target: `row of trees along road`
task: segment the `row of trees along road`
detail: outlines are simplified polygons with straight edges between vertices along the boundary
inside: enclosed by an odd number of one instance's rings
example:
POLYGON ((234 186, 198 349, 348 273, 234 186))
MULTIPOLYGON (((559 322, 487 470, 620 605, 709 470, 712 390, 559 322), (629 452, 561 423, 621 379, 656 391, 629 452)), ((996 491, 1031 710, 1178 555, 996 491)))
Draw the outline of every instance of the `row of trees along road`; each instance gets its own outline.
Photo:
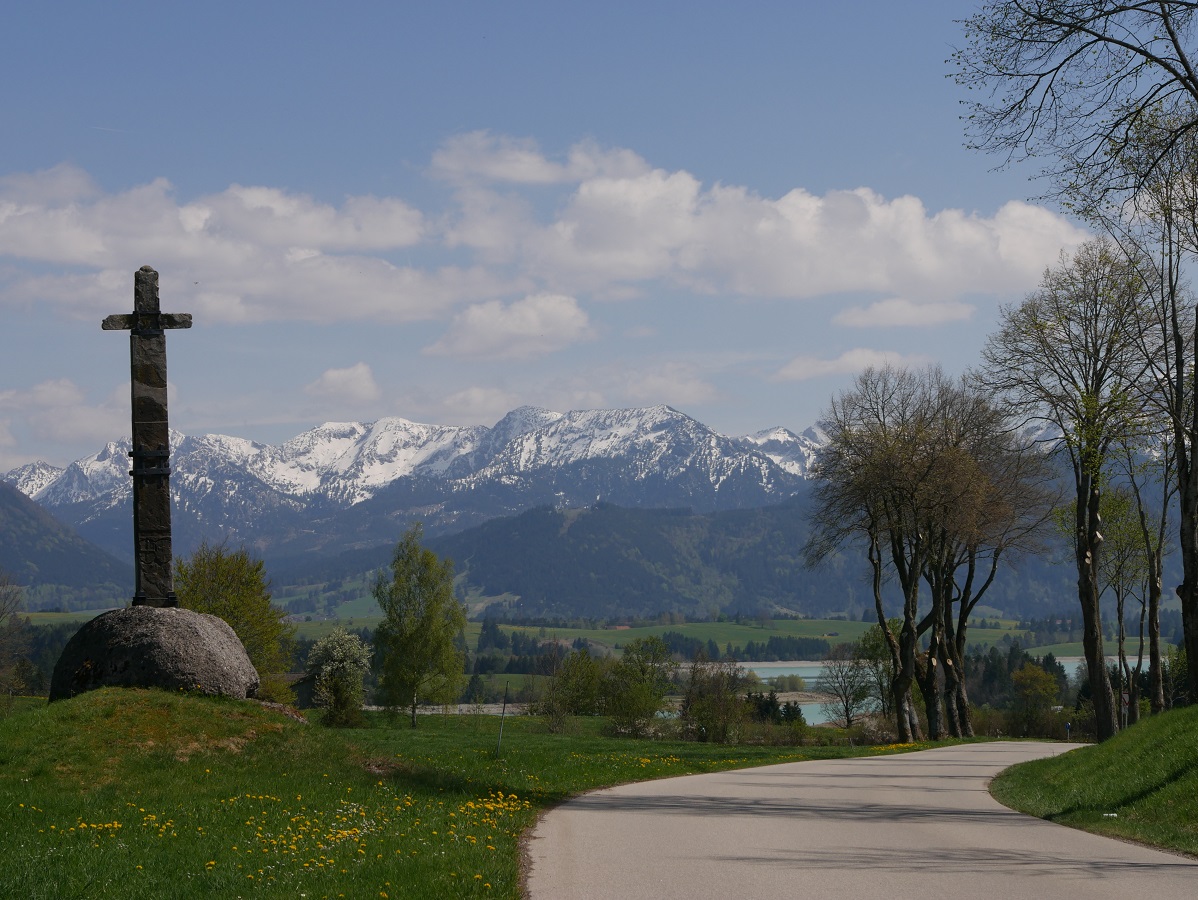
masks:
MULTIPOLYGON (((1079 597, 1086 623, 1084 640, 1100 738, 1115 732, 1117 716, 1103 664, 1101 632, 1090 631, 1097 609, 1096 583, 1102 495, 1110 467, 1125 445, 1152 441, 1171 466, 1168 476, 1178 500, 1178 543, 1184 576, 1176 591, 1180 601, 1191 698, 1198 696, 1198 407, 1195 401, 1195 302, 1184 275, 1198 255, 1198 70, 1195 66, 1194 21, 1198 5, 1191 2, 1083 2, 1079 0, 996 0, 962 22, 966 43, 951 56, 957 82, 975 92, 966 121, 971 146, 1010 161, 1040 159, 1049 197, 1111 236, 1112 243, 1095 244, 1052 275, 1026 311, 1010 310, 987 352, 986 371, 995 384, 1003 386, 1022 414, 1058 425, 1075 473, 1074 521, 1079 597), (1051 353, 1032 328, 1065 339, 1051 353), (1051 318, 1061 300, 1071 318, 1067 323, 1051 318)), ((1148 580, 1159 601, 1159 556, 1164 511, 1158 509, 1154 527, 1142 512, 1144 546, 1156 570, 1148 580)))
POLYGON ((1057 496, 1048 457, 1029 447, 1009 428, 1008 418, 977 380, 948 378, 936 367, 917 372, 886 367, 862 372, 851 389, 835 398, 823 418, 830 440, 817 460, 812 532, 805 551, 808 562, 815 566, 846 544, 863 544, 870 567, 877 619, 891 660, 890 698, 900 742, 920 738, 918 718, 912 704, 912 686, 917 680, 924 700, 930 738, 972 735, 964 670, 969 616, 991 586, 1003 556, 1034 547, 1048 525, 1057 496), (892 576, 901 594, 902 613, 894 624, 888 621, 882 588, 892 576))

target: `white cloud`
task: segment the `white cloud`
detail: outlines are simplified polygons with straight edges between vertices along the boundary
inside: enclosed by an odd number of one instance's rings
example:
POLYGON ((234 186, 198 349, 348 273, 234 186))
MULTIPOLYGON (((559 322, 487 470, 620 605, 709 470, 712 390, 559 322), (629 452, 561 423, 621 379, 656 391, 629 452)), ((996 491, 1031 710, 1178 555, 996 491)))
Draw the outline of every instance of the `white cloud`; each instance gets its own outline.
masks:
POLYGON ((853 327, 930 326, 951 322, 968 320, 975 310, 970 304, 961 302, 919 303, 896 297, 878 301, 866 307, 852 307, 838 313, 832 320, 834 324, 853 327))
POLYGON ((362 361, 350 367, 328 369, 315 381, 305 386, 304 392, 310 396, 321 399, 333 400, 348 404, 357 404, 366 403, 376 400, 381 396, 381 392, 375 380, 370 366, 362 361))
POLYGON ((661 279, 701 291, 802 299, 835 292, 867 290, 942 300, 967 292, 1021 291, 1030 288, 1063 247, 1075 246, 1087 235, 1049 210, 1011 202, 990 218, 951 209, 930 214, 917 198, 904 197, 888 200, 867 189, 816 196, 798 188, 775 200, 756 195, 745 188, 716 185, 706 189, 688 173, 657 170, 630 178, 597 178, 581 183, 560 215, 551 223, 525 237, 524 256, 529 270, 550 282, 577 289, 625 281, 661 279))
MULTIPOLYGON (((46 303, 91 316, 117 311, 120 298, 128 297, 132 271, 149 262, 161 271, 165 309, 191 311, 211 321, 445 321, 464 306, 473 307, 436 348, 444 352, 487 316, 505 323, 530 309, 522 294, 649 300, 662 294, 661 286, 724 296, 761 296, 800 299, 856 290, 920 300, 920 310, 887 300, 874 311, 914 325, 963 316, 963 294, 1016 294, 1034 287, 1044 268, 1086 234, 1049 210, 1013 201, 989 217, 958 210, 928 211, 916 197, 885 198, 866 188, 816 196, 798 187, 777 198, 764 197, 743 186, 702 183, 688 172, 652 168, 635 152, 582 141, 554 160, 531 141, 476 131, 449 139, 434 155, 430 171, 455 187, 449 208, 420 210, 398 197, 356 196, 335 205, 273 186, 233 184, 221 192, 181 202, 165 178, 113 193, 97 189, 86 173, 69 166, 0 178, 0 256, 14 261, 0 279, 0 303, 46 303)), ((527 346, 512 355, 545 353, 579 337, 559 318, 545 347, 527 346)), ((570 313, 577 328, 586 318, 577 304, 570 313)))
POLYGON ((444 398, 440 406, 451 416, 473 421, 481 421, 494 422, 521 403, 518 396, 498 388, 482 386, 474 386, 454 393, 444 398))
POLYGON ((625 372, 621 395, 636 404, 653 405, 663 403, 678 407, 684 407, 712 401, 718 394, 716 388, 703 378, 696 366, 684 363, 667 363, 660 366, 625 372))
POLYGON ((845 352, 833 359, 823 359, 806 355, 797 356, 779 370, 773 377, 773 381, 800 381, 833 375, 855 374, 871 366, 913 367, 928 364, 932 359, 923 355, 905 355, 890 351, 856 348, 845 352))
POLYGON ((493 134, 486 131, 475 131, 449 138, 433 156, 432 171, 437 177, 456 182, 486 181, 515 184, 554 184, 579 181, 601 175, 631 175, 646 172, 650 168, 643 159, 632 151, 618 148, 605 150, 592 141, 580 142, 572 147, 565 162, 553 162, 544 156, 534 140, 493 134))
POLYGON ((473 306, 455 315, 448 332, 424 352, 428 354, 503 359, 527 358, 547 354, 589 337, 591 330, 587 315, 573 297, 553 294, 539 294, 529 296, 508 305, 493 301, 473 306))
POLYGON ((11 389, 0 391, 0 411, 13 412, 37 440, 52 444, 101 444, 129 431, 129 389, 127 383, 99 404, 88 402, 83 391, 72 380, 63 378, 46 381, 25 390, 11 389))
POLYGON ((90 199, 99 194, 98 188, 88 174, 70 164, 59 164, 49 169, 30 173, 16 173, 0 177, 0 197, 10 203, 52 203, 59 204, 90 199))
POLYGON ((527 288, 528 282, 478 267, 396 265, 384 257, 386 252, 410 248, 426 240, 424 215, 397 198, 350 197, 339 208, 274 188, 234 185, 220 193, 180 205, 164 178, 115 194, 88 193, 80 186, 87 176, 67 166, 53 171, 0 181, 0 256, 70 269, 45 271, 45 265, 11 269, 0 289, 0 299, 11 304, 50 303, 90 315, 114 312, 113 305, 131 294, 132 271, 149 262, 161 272, 164 308, 191 311, 215 321, 307 320, 320 322, 361 317, 401 323, 443 315, 464 301, 499 296, 527 288))

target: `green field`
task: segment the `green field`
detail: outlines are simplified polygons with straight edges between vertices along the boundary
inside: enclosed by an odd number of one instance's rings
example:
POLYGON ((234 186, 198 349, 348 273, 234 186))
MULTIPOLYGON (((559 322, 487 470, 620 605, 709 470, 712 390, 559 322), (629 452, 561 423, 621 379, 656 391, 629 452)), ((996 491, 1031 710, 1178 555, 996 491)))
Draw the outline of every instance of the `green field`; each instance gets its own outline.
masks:
MULTIPOLYGON (((1032 648, 1026 648, 1032 655, 1042 657, 1051 652, 1056 658, 1067 657, 1084 657, 1085 653, 1083 643, 1079 642, 1064 643, 1032 648)), ((1106 653, 1109 659, 1113 659, 1117 653, 1117 648, 1114 641, 1106 640, 1105 645, 1106 653)))
POLYGON ((631 781, 794 760, 870 753, 859 747, 734 746, 605 737, 602 719, 571 719, 567 733, 552 734, 538 718, 508 716, 498 757, 500 719, 483 715, 422 716, 418 729, 376 714, 367 729, 339 730, 297 723, 257 704, 148 690, 104 689, 52 704, 27 700, 0 722, 0 834, 4 835, 3 894, 33 900, 64 898, 359 897, 519 897, 520 838, 544 809, 587 789, 631 781))
POLYGON ((106 610, 100 609, 93 609, 70 612, 31 612, 21 613, 22 617, 27 618, 31 624, 36 626, 61 624, 66 623, 81 623, 89 621, 106 610))
MULTIPOLYGON (((740 649, 750 641, 764 643, 772 636, 791 636, 823 639, 833 644, 857 640, 868 627, 868 623, 839 620, 813 619, 778 619, 764 624, 757 622, 699 622, 622 627, 577 628, 503 625, 502 630, 510 632, 517 631, 545 640, 554 639, 568 644, 581 637, 600 650, 611 652, 637 638, 656 636, 672 631, 706 642, 712 639, 723 653, 728 643, 740 649)), ((337 627, 374 629, 381 620, 377 606, 371 597, 338 606, 336 618, 328 619, 314 616, 309 620, 296 622, 296 634, 301 637, 314 640, 327 635, 337 627)), ((1000 643, 1005 636, 1022 637, 1014 622, 1003 622, 1004 628, 969 629, 969 644, 991 645, 1000 643)), ((100 609, 67 613, 26 613, 33 625, 43 625, 86 621, 98 614, 100 609)), ((1050 650, 1058 656, 1081 656, 1080 643, 1034 649, 1038 656, 1050 650)), ((469 621, 465 630, 467 646, 472 649, 476 646, 481 625, 478 621, 469 621)))
POLYGON ((869 626, 865 623, 834 620, 805 619, 801 620, 771 620, 768 625, 727 622, 701 622, 681 624, 663 624, 635 627, 612 627, 592 629, 575 629, 529 626, 514 626, 509 629, 537 636, 570 641, 580 637, 595 645, 608 649, 625 645, 635 639, 661 635, 672 630, 703 641, 713 640, 723 650, 728 642, 740 647, 750 641, 765 642, 771 636, 787 636, 821 638, 835 644, 858 639, 869 626))

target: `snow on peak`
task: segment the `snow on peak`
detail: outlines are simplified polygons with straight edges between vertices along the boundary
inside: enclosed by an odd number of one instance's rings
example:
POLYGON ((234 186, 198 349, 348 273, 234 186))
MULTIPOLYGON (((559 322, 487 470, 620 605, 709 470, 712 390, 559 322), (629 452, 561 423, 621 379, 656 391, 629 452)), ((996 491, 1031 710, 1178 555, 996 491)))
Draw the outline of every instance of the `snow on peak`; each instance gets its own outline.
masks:
MULTIPOLYGON (((728 478, 749 475, 769 486, 779 477, 779 467, 788 475, 806 477, 817 450, 828 438, 817 424, 798 435, 780 426, 739 438, 726 437, 668 405, 639 408, 575 410, 563 413, 527 405, 510 411, 492 427, 427 425, 399 417, 385 417, 372 422, 326 422, 276 446, 220 434, 189 436, 171 432, 175 470, 184 478, 235 493, 240 479, 249 478, 292 498, 323 497, 339 505, 354 505, 404 476, 446 479, 465 485, 496 478, 520 477, 542 468, 556 469, 591 460, 613 461, 637 480, 655 477, 699 476, 718 489, 728 478)), ((62 471, 41 462, 15 469, 3 477, 27 494, 51 507, 119 495, 130 490, 128 440, 109 443, 98 454, 78 460, 62 471)))
POLYGON ((42 461, 36 461, 13 469, 2 476, 3 480, 15 487, 27 496, 36 500, 42 492, 62 474, 63 470, 42 461))

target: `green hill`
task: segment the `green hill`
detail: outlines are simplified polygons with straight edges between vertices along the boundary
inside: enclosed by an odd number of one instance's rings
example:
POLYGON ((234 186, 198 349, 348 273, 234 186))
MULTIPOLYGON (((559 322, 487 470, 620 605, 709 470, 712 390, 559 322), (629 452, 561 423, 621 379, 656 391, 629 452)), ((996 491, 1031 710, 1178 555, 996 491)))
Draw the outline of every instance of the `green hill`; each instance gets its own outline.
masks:
MULTIPOLYGON (((874 609, 866 562, 856 547, 834 556, 816 570, 804 567, 803 548, 809 533, 807 499, 799 498, 776 506, 701 514, 689 510, 635 509, 605 504, 570 510, 539 508, 510 518, 496 519, 466 531, 429 539, 429 547, 453 559, 471 596, 518 596, 519 601, 508 604, 515 615, 595 618, 646 617, 672 612, 699 619, 710 618, 713 611, 749 615, 783 612, 821 618, 842 613, 855 620, 874 609)), ((1067 568, 1028 558, 1015 568, 1005 567, 987 595, 987 602, 1011 615, 1046 615, 1052 611, 1072 609, 1077 597, 1067 568)))
POLYGON ((1001 774, 990 787, 997 800, 1015 809, 1065 825, 1198 855, 1198 706, 1190 706, 1145 719, 1101 744, 1085 747, 1057 757, 1021 764, 1001 774))
POLYGON ((103 606, 123 602, 132 591, 133 577, 132 566, 118 560, 82 538, 11 485, 0 481, 0 568, 8 572, 17 583, 25 586, 30 608, 51 607, 103 606))
POLYGON ((19 701, 25 707, 8 715, 0 704, 0 833, 5 841, 0 896, 27 900, 102 900, 336 897, 420 900, 443 898, 520 898, 520 838, 543 810, 583 791, 631 781, 812 758, 866 754, 864 747, 736 746, 666 740, 637 740, 601 735, 602 719, 579 719, 569 733, 552 734, 537 716, 508 716, 499 757, 498 716, 425 715, 415 730, 372 712, 370 728, 336 729, 300 723, 252 703, 158 691, 109 688, 50 704, 19 701))

